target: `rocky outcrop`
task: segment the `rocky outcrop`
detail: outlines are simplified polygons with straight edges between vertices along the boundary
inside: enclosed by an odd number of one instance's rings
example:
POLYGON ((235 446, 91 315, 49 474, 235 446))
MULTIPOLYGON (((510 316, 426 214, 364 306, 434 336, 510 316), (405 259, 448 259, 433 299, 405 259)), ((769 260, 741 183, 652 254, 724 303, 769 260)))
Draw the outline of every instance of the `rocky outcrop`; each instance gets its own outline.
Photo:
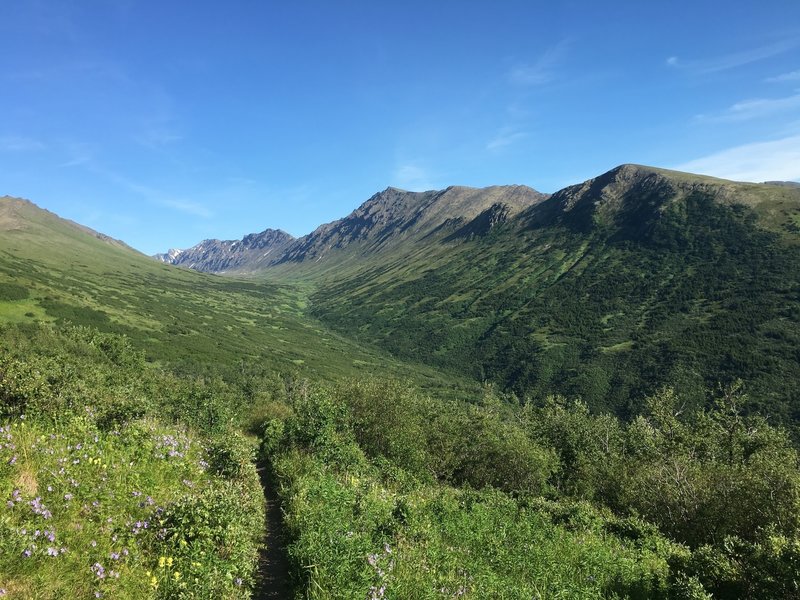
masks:
POLYGON ((167 253, 155 255, 154 258, 163 262, 199 271, 215 273, 235 272, 247 272, 255 270, 279 257, 294 240, 292 236, 280 230, 268 229, 260 233, 250 234, 239 240, 205 240, 193 247, 185 250, 170 249, 167 253))

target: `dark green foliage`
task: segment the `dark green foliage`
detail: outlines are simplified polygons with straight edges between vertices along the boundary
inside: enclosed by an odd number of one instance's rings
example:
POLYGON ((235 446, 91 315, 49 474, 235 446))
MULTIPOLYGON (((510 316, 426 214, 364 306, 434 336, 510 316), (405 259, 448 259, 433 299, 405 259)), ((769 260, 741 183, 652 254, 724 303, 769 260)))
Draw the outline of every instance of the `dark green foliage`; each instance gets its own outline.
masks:
POLYGON ((622 514, 636 514, 657 525, 665 534, 692 547, 720 543, 730 535, 753 542, 767 527, 787 536, 800 529, 800 515, 797 511, 800 484, 798 455, 785 432, 772 427, 759 417, 741 415, 741 397, 730 391, 708 412, 683 413, 682 403, 672 390, 663 390, 647 399, 648 415, 623 425, 611 416, 590 416, 584 404, 550 400, 538 409, 528 409, 525 413, 532 435, 555 448, 561 460, 561 467, 556 479, 557 487, 570 495, 602 502, 622 514))
POLYGON ((745 414, 746 398, 737 385, 721 391, 710 410, 689 409, 678 394, 667 388, 645 399, 646 413, 627 423, 610 414, 593 415, 584 402, 552 397, 538 405, 515 406, 489 391, 475 404, 443 403, 427 398, 403 383, 386 381, 352 381, 331 389, 301 388, 290 394, 296 415, 268 423, 262 447, 283 486, 282 492, 293 537, 292 552, 297 564, 316 563, 313 573, 297 573, 312 597, 360 595, 376 583, 363 563, 365 553, 380 558, 383 544, 393 547, 394 574, 378 581, 402 596, 427 597, 426 589, 466 589, 485 598, 504 588, 509 597, 526 597, 538 565, 551 570, 580 554, 581 577, 558 575, 557 591, 577 597, 664 598, 796 598, 800 484, 799 458, 785 431, 772 427, 762 418, 745 414), (624 569, 610 553, 632 552, 624 569), (578 537, 592 549, 582 556, 578 537), (447 571, 452 564, 462 565, 461 571, 447 571))
POLYGON ((12 301, 25 300, 30 296, 27 288, 20 285, 9 283, 0 284, 0 301, 12 301))
POLYGON ((491 380, 523 397, 539 399, 556 392, 583 399, 592 410, 630 417, 641 413, 640 399, 667 384, 675 388, 690 406, 707 406, 706 389, 741 378, 753 397, 750 407, 791 426, 800 410, 796 404, 800 374, 800 314, 795 310, 800 286, 800 246, 781 234, 761 229, 756 210, 743 205, 727 204, 700 188, 677 199, 629 195, 610 222, 570 213, 560 220, 550 216, 525 228, 517 226, 459 245, 432 246, 391 263, 379 263, 338 273, 312 296, 315 315, 344 333, 381 346, 400 356, 429 363, 482 380, 491 380))

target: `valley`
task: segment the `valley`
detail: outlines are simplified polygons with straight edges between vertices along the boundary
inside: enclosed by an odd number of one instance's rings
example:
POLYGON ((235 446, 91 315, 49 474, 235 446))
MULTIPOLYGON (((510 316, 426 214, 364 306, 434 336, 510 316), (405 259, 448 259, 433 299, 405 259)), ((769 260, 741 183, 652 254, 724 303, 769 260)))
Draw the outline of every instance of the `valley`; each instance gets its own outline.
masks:
POLYGON ((799 597, 795 569, 800 532, 798 435, 800 420, 800 189, 791 185, 739 183, 637 165, 623 165, 582 183, 545 195, 525 186, 457 187, 419 193, 387 187, 346 216, 297 239, 272 228, 233 241, 205 240, 193 248, 147 257, 122 243, 17 198, 0 198, 0 501, 0 592, 8 597, 225 598, 750 598, 799 597), (262 484, 272 502, 266 521, 262 484))

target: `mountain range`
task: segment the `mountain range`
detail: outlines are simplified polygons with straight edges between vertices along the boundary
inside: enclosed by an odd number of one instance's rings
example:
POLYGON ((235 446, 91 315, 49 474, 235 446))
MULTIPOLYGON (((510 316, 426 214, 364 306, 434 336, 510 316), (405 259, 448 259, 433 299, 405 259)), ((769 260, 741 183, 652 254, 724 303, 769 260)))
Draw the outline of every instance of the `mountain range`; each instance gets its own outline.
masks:
POLYGON ((393 371, 445 390, 486 382, 522 398, 540 399, 552 393, 581 398, 594 410, 630 416, 640 413, 642 398, 664 386, 674 387, 689 404, 703 405, 714 390, 744 380, 754 408, 782 423, 800 423, 800 190, 790 182, 742 183, 636 165, 622 165, 600 176, 546 195, 524 186, 452 187, 440 191, 410 192, 387 187, 348 215, 298 239, 272 228, 234 241, 208 240, 193 248, 159 255, 159 261, 230 276, 216 278, 152 261, 114 241, 24 205, 4 198, 0 222, 7 232, 0 239, 0 275, 5 283, 30 286, 25 301, 0 301, 0 315, 10 319, 66 319, 126 333, 160 360, 181 361, 190 356, 237 356, 325 376, 392 366, 393 371), (20 226, 50 228, 22 243, 20 226), (167 340, 179 335, 183 356, 167 340))
MULTIPOLYGON (((544 226, 569 223, 571 228, 586 231, 618 224, 627 227, 637 221, 644 227, 653 216, 644 214, 649 210, 660 211, 693 193, 705 194, 721 203, 754 207, 780 199, 791 201, 800 183, 774 181, 761 184, 741 183, 627 163, 581 184, 569 186, 552 194, 544 194, 526 186, 514 185, 473 188, 455 185, 439 191, 412 192, 390 187, 374 195, 346 217, 320 226, 308 235, 298 238, 280 230, 269 229, 245 235, 241 240, 205 240, 186 250, 172 249, 154 256, 158 261, 210 273, 255 274, 286 263, 299 264, 343 257, 354 252, 363 258, 390 251, 404 242, 424 243, 435 237, 450 242, 486 235, 496 226, 510 221, 522 224, 544 226)), ((783 224, 786 231, 795 231, 790 219, 783 224)))
POLYGON ((457 234, 482 233, 548 197, 526 186, 495 186, 481 189, 453 186, 441 191, 410 192, 391 187, 374 195, 345 218, 321 226, 308 235, 296 240, 284 232, 268 229, 261 233, 246 235, 243 239, 230 241, 206 240, 187 250, 171 250, 153 257, 163 262, 212 273, 252 273, 279 264, 322 260, 343 250, 356 250, 361 256, 389 251, 402 241, 420 241, 438 231, 447 231, 457 234))
MULTIPOLYGON (((744 378, 757 404, 790 421, 800 409, 799 388, 786 378, 800 379, 796 348, 800 346, 800 188, 787 182, 744 183, 630 164, 548 195, 520 185, 477 189, 453 187, 441 191, 411 192, 390 188, 378 193, 344 219, 323 225, 308 235, 275 248, 266 258, 238 266, 238 272, 272 282, 303 281, 309 285, 309 313, 344 336, 402 359, 430 365, 478 381, 491 381, 522 396, 538 397, 555 392, 582 398, 596 409, 636 415, 640 398, 666 384, 677 388, 685 398, 702 405, 710 390, 744 378)), ((213 262, 195 267, 215 271, 213 262)))

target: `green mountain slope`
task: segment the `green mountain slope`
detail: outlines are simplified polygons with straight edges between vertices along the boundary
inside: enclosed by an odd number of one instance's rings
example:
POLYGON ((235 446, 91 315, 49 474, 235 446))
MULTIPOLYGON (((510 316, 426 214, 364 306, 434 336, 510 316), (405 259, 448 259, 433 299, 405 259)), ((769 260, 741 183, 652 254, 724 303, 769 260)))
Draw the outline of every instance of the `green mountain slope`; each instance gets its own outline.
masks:
POLYGON ((68 321, 126 335, 138 346, 146 350, 148 357, 194 372, 251 368, 284 372, 325 379, 361 373, 387 372, 414 379, 423 385, 449 389, 454 384, 429 368, 405 365, 381 352, 365 348, 335 333, 307 314, 306 288, 296 285, 243 281, 199 273, 161 264, 106 236, 60 218, 26 201, 5 197, 0 200, 0 322, 68 321))
POLYGON ((464 226, 442 229, 423 243, 399 245, 388 255, 377 255, 344 265, 302 264, 294 271, 312 280, 317 286, 311 297, 314 314, 342 333, 389 350, 394 355, 431 364, 481 380, 491 380, 522 395, 540 397, 555 391, 584 398, 592 407, 627 414, 638 412, 637 400, 661 385, 672 384, 693 403, 703 403, 707 389, 741 377, 747 384, 753 401, 765 412, 792 421, 800 417, 800 303, 800 236, 800 190, 787 186, 737 183, 627 164, 586 183, 567 188, 480 235, 459 235, 464 226))

